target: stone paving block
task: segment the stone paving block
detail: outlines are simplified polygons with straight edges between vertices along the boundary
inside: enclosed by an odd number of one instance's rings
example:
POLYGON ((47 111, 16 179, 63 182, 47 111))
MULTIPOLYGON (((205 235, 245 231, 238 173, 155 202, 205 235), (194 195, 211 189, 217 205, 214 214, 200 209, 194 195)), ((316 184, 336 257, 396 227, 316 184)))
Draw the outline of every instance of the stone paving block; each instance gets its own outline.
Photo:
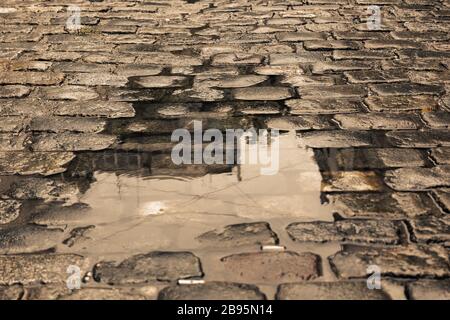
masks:
POLYGON ((414 129, 418 129, 420 122, 419 118, 413 115, 403 114, 368 113, 359 113, 355 114, 336 115, 334 118, 339 124, 342 129, 349 130, 395 130, 414 129))
POLYGON ((422 113, 422 117, 425 121, 430 127, 440 129, 445 128, 449 128, 450 126, 450 112, 429 112, 425 113, 422 113))
POLYGON ((110 73, 80 73, 68 76, 67 83, 71 85, 99 86, 109 86, 124 87, 128 82, 128 78, 123 76, 117 75, 110 73))
POLYGON ((357 71, 351 71, 345 72, 345 76, 347 77, 350 83, 381 83, 404 82, 409 80, 408 76, 405 72, 397 70, 378 71, 372 70, 361 70, 357 71))
POLYGON ((209 246, 222 247, 232 247, 250 245, 273 245, 278 244, 278 237, 271 229, 269 224, 265 222, 255 222, 251 223, 245 223, 225 226, 222 230, 213 230, 199 235, 196 239, 201 243, 209 246))
POLYGON ((370 146, 372 142, 371 136, 365 132, 359 131, 329 130, 331 131, 315 131, 303 133, 299 134, 301 144, 311 148, 338 148, 359 147, 370 146))
POLYGON ((189 252, 167 252, 153 251, 153 252, 133 256, 117 264, 113 262, 101 262, 96 265, 94 269, 94 278, 96 281, 110 284, 128 284, 143 283, 151 281, 174 281, 181 279, 196 277, 202 277, 203 273, 201 269, 200 261, 196 256, 189 252))
POLYGON ((377 219, 402 219, 406 217, 417 217, 423 215, 427 215, 437 210, 428 196, 412 192, 405 193, 397 192, 395 193, 351 193, 329 194, 327 197, 337 213, 345 217, 363 217, 377 219))
POLYGON ((394 190, 400 191, 404 191, 425 190, 439 187, 450 186, 450 166, 444 166, 438 166, 431 168, 402 168, 394 170, 390 170, 385 173, 385 183, 394 190))
POLYGON ((28 144, 30 137, 28 134, 20 133, 12 135, 13 134, 4 133, 0 133, 0 151, 20 151, 25 150, 25 148, 28 144))
POLYGON ((450 300, 450 284, 448 280, 440 281, 423 280, 419 280, 408 284, 406 289, 409 298, 413 300, 450 300))
POLYGON ((7 255, 0 255, 0 264, 2 267, 0 270, 0 284, 5 285, 10 285, 18 283, 25 284, 40 283, 64 283, 67 279, 67 268, 72 265, 77 266, 81 269, 82 274, 87 271, 89 264, 89 260, 79 255, 69 254, 48 254, 7 255))
POLYGON ((32 147, 33 151, 46 151, 44 152, 53 151, 96 151, 106 149, 116 142, 116 137, 111 135, 104 135, 88 133, 73 133, 65 132, 60 134, 48 133, 44 133, 37 135, 33 138, 33 142, 32 147))
POLYGON ((325 118, 317 116, 306 115, 308 116, 286 116, 279 118, 271 118, 265 121, 267 128, 290 131, 291 130, 317 130, 334 129, 333 125, 325 118))
POLYGON ((29 95, 31 91, 30 87, 19 85, 7 85, 3 86, 0 86, 0 98, 22 98, 29 95))
POLYGON ((383 189, 382 179, 373 171, 342 171, 338 172, 322 173, 323 179, 321 190, 323 192, 330 192, 353 191, 379 191, 383 189))
POLYGON ((257 65, 261 63, 263 59, 263 57, 259 55, 250 54, 244 53, 221 53, 223 54, 218 54, 214 56, 211 63, 213 66, 230 65, 257 65))
POLYGON ((326 41, 328 40, 312 40, 310 41, 306 41, 302 44, 304 45, 305 49, 310 50, 348 50, 348 49, 355 50, 360 48, 360 46, 357 42, 338 40, 326 41))
POLYGON ((367 96, 367 90, 363 86, 355 85, 341 85, 327 86, 319 85, 313 86, 304 86, 297 88, 298 93, 302 98, 309 99, 324 99, 357 98, 361 98, 367 96))
POLYGON ((315 32, 290 32, 286 33, 281 33, 276 37, 282 42, 296 42, 300 41, 317 40, 324 40, 326 39, 326 35, 325 33, 315 32))
POLYGON ((334 50, 333 53, 333 59, 338 60, 352 59, 353 60, 378 60, 391 59, 395 58, 395 54, 387 51, 379 51, 359 50, 334 50))
POLYGON ((106 121, 99 119, 88 118, 64 117, 37 117, 32 119, 29 126, 32 131, 39 132, 52 132, 56 133, 69 132, 94 133, 100 133, 105 129, 106 125, 106 121))
POLYGON ((431 148, 445 146, 445 147, 450 146, 450 132, 446 130, 429 130, 427 131, 395 131, 387 132, 386 136, 391 144, 398 147, 407 148, 431 148))
POLYGON ((437 189, 439 190, 435 190, 434 193, 439 203, 444 210, 447 210, 447 212, 450 212, 450 189, 437 189))
POLYGON ((146 76, 144 77, 139 77, 135 79, 131 80, 134 86, 141 88, 162 88, 177 87, 181 87, 185 86, 187 82, 187 78, 182 76, 146 76))
POLYGON ((251 75, 247 75, 231 76, 224 75, 220 76, 195 76, 195 83, 199 86, 213 87, 222 88, 240 88, 253 86, 261 83, 267 80, 269 78, 265 76, 251 75))
POLYGON ((46 229, 48 228, 29 225, 15 229, 9 230, 0 230, 0 254, 9 254, 28 253, 48 250, 54 247, 62 241, 63 237, 63 232, 59 229, 46 229))
POLYGON ((365 48, 370 49, 417 49, 421 48, 421 44, 417 42, 408 40, 382 39, 384 40, 371 39, 373 40, 368 40, 364 42, 364 44, 365 48))
POLYGON ((450 148, 446 147, 441 147, 443 148, 436 148, 431 150, 431 156, 436 163, 440 164, 444 164, 449 165, 450 163, 450 148))
POLYGON ((444 242, 450 240, 450 219, 445 216, 440 218, 433 216, 425 216, 414 219, 408 221, 411 226, 412 232, 412 238, 417 242, 444 242))
POLYGON ((292 91, 287 87, 252 87, 248 88, 241 88, 233 90, 233 95, 235 99, 240 100, 284 100, 292 97, 292 91))
POLYGON ((317 62, 313 64, 312 69, 312 74, 323 74, 329 72, 336 72, 356 70, 365 70, 373 68, 371 65, 364 61, 332 61, 330 62, 326 61, 323 62, 317 62))
POLYGON ((265 300, 265 295, 256 286, 252 285, 226 282, 208 282, 204 284, 182 285, 169 286, 161 290, 158 296, 158 300, 265 300))
POLYGON ((29 124, 29 120, 25 119, 21 117, 0 117, 0 132, 12 132, 17 133, 21 131, 26 129, 27 125, 29 124))
POLYGON ((351 113, 355 113, 363 110, 363 106, 362 102, 357 100, 341 99, 291 99, 284 102, 290 109, 290 113, 295 115, 310 114, 330 114, 351 113))
POLYGON ((403 112, 408 111, 421 110, 425 112, 437 109, 438 107, 437 101, 436 101, 430 96, 392 96, 386 97, 370 96, 365 101, 371 111, 378 112, 403 112))
POLYGON ((444 93, 443 87, 439 85, 422 84, 406 83, 394 83, 390 84, 379 84, 371 85, 371 89, 376 93, 381 96, 393 96, 416 95, 439 95, 444 93))
POLYGON ((247 281, 255 283, 280 282, 289 282, 307 280, 311 280, 320 276, 320 257, 311 253, 298 253, 290 251, 282 252, 260 252, 236 254, 224 257, 221 260, 222 265, 228 272, 228 278, 230 281, 243 282, 247 281))
POLYGON ((58 206, 51 206, 47 208, 40 209, 31 219, 30 223, 41 225, 50 226, 65 226, 69 224, 81 224, 87 219, 91 209, 88 205, 81 203, 76 203, 72 205, 58 206))
POLYGON ((24 291, 23 287, 20 285, 14 285, 12 286, 0 286, 0 301, 13 300, 19 300, 23 297, 24 291))
POLYGON ((313 63, 324 60, 324 58, 321 54, 308 52, 302 52, 298 53, 294 53, 276 54, 271 54, 269 58, 270 60, 270 65, 276 66, 283 65, 313 63))
POLYGON ((276 298, 278 300, 390 300, 390 296, 383 290, 371 290, 367 288, 367 283, 364 281, 360 282, 352 281, 342 281, 338 282, 309 282, 285 284, 279 285, 276 298))
POLYGON ((0 200, 0 225, 5 224, 7 224, 15 220, 19 217, 22 205, 19 201, 13 200, 0 200))
POLYGON ((409 245, 405 246, 382 248, 377 248, 373 247, 348 249, 337 253, 328 258, 332 268, 339 278, 367 278, 368 274, 367 269, 369 265, 376 265, 380 268, 382 277, 386 275, 397 277, 434 277, 439 278, 448 276, 450 272, 448 254, 443 247, 436 245, 409 245))
POLYGON ((82 288, 81 290, 77 290, 72 293, 64 295, 60 295, 55 299, 60 300, 112 300, 153 300, 154 297, 143 292, 137 288, 115 288, 82 288))
POLYGON ((66 152, 0 152, 0 175, 20 174, 21 175, 30 175, 34 174, 51 175, 66 171, 66 165, 72 161, 75 157, 74 153, 66 152))
POLYGON ((40 88, 40 94, 47 99, 52 100, 72 100, 79 101, 92 100, 98 98, 99 94, 93 89, 88 87, 80 86, 64 86, 60 87, 46 87, 40 88))
POLYGON ((41 72, 28 72, 11 71, 7 72, 0 72, 0 84, 5 84, 32 85, 57 85, 61 83, 64 79, 65 75, 61 73, 41 72))
POLYGON ((391 221, 373 220, 364 220, 341 220, 334 222, 325 222, 321 221, 293 223, 287 226, 286 230, 289 235, 294 241, 303 242, 317 242, 321 243, 330 241, 349 242, 375 243, 386 244, 398 244, 400 230, 399 225, 391 221))

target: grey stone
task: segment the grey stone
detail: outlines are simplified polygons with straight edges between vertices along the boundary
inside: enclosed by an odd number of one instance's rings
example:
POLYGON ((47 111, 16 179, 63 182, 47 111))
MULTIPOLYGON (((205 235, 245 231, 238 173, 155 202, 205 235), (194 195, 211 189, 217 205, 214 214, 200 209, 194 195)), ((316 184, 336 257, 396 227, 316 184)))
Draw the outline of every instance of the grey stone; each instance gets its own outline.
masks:
POLYGON ((426 131, 397 131, 387 132, 386 135, 390 143, 398 147, 404 147, 409 148, 413 147, 418 148, 430 148, 444 146, 450 146, 450 132, 446 130, 428 130, 426 131))
POLYGON ((10 285, 19 283, 23 284, 42 283, 65 283, 68 277, 67 268, 72 265, 79 267, 82 273, 86 272, 90 261, 81 256, 72 254, 47 254, 7 255, 0 255, 0 265, 3 265, 0 269, 0 285, 10 285))
POLYGON ((285 87, 252 87, 248 88, 241 88, 233 90, 233 95, 235 99, 240 100, 282 100, 287 99, 292 97, 292 94, 289 88, 285 87))
POLYGON ((305 52, 292 53, 276 54, 271 54, 269 60, 270 58, 270 65, 276 66, 281 65, 309 64, 316 63, 314 62, 325 60, 322 54, 315 52, 305 52))
POLYGON ((425 112, 427 113, 422 113, 422 117, 429 126, 433 128, 449 128, 450 126, 450 112, 425 112))
POLYGON ((371 136, 365 132, 359 131, 329 130, 331 131, 315 131, 303 133, 299 134, 300 138, 300 143, 309 147, 314 148, 340 148, 357 147, 370 146, 372 142, 371 136))
POLYGON ((1 117, 0 120, 0 132, 12 132, 17 133, 23 130, 26 130, 27 125, 29 124, 29 120, 24 119, 21 117, 1 117))
POLYGON ((371 171, 337 171, 339 172, 322 173, 323 179, 321 190, 323 192, 331 192, 354 191, 381 191, 383 188, 382 180, 375 172, 371 171))
POLYGON ((314 129, 317 130, 332 129, 333 127, 327 119, 317 116, 313 116, 285 116, 278 118, 271 118, 266 121, 266 126, 269 128, 288 131, 293 130, 310 130, 314 129))
POLYGON ((400 277, 447 277, 450 273, 448 254, 444 248, 436 245, 410 245, 406 246, 383 248, 364 248, 360 247, 353 250, 347 250, 341 251, 329 258, 332 268, 340 278, 367 278, 368 274, 367 268, 371 265, 376 265, 380 268, 382 276, 386 275, 400 277))
POLYGON ((63 81, 65 77, 63 73, 43 72, 28 72, 10 71, 8 72, 0 72, 0 84, 17 84, 22 85, 26 84, 31 85, 58 85, 63 81))
POLYGON ((22 98, 30 94, 31 90, 30 88, 25 86, 19 85, 6 85, 4 86, 0 86, 0 98, 22 98))
POLYGON ((417 300, 450 300, 450 282, 447 280, 434 281, 428 280, 420 280, 415 282, 407 284, 407 292, 410 299, 417 300))
POLYGON ((431 150, 431 156, 437 164, 446 164, 450 165, 450 148, 448 147, 443 147, 441 148, 436 148, 431 150))
POLYGON ((295 115, 308 114, 331 114, 350 113, 354 113, 363 110, 363 106, 361 101, 344 99, 290 99, 285 102, 290 109, 290 113, 295 115))
POLYGON ((11 286, 0 286, 0 300, 4 301, 7 300, 19 300, 23 297, 24 293, 24 288, 20 285, 15 285, 11 286))
POLYGON ((64 86, 60 87, 45 87, 40 89, 40 94, 47 99, 54 100, 72 100, 81 101, 92 100, 98 98, 99 94, 93 89, 88 87, 78 86, 64 86))
POLYGON ((27 134, 22 133, 12 134, 4 134, 0 133, 0 151, 20 151, 24 150, 27 145, 30 138, 31 137, 27 134))
POLYGON ((52 226, 64 226, 68 224, 80 224, 88 218, 87 216, 90 212, 91 208, 87 205, 82 203, 78 203, 68 206, 57 206, 48 208, 41 211, 34 216, 31 220, 32 223, 43 225, 52 226))
POLYGON ((0 225, 5 224, 7 224, 17 219, 19 216, 22 205, 19 201, 13 200, 0 200, 0 225))
POLYGON ((67 83, 71 85, 99 86, 108 86, 123 87, 129 82, 127 77, 110 73, 79 73, 72 75, 68 76, 67 83))
POLYGON ((21 178, 15 177, 5 192, 6 195, 13 199, 26 200, 43 199, 49 201, 64 201, 75 198, 79 192, 78 186, 74 183, 56 181, 46 178, 39 178, 31 177, 21 178))
POLYGON ((450 186, 450 166, 444 166, 446 165, 429 168, 402 168, 385 172, 385 181, 388 186, 397 191, 404 191, 425 190, 439 187, 450 186))
POLYGON ((0 174, 11 174, 30 175, 34 174, 51 175, 66 171, 66 165, 72 161, 75 157, 74 153, 66 152, 4 152, 0 151, 0 174))
POLYGON ((385 244, 397 244, 399 241, 399 234, 400 230, 397 224, 391 221, 371 220, 342 220, 334 222, 324 222, 323 221, 291 223, 286 229, 289 235, 293 240, 301 242, 327 242, 331 241, 348 242, 376 243, 385 244))
POLYGON ((281 300, 390 300, 390 296, 383 290, 372 290, 368 289, 366 281, 359 282, 353 281, 340 281, 338 282, 308 282, 287 284, 283 284, 278 287, 276 299, 281 300))
POLYGON ((44 227, 30 225, 8 230, 10 229, 0 230, 0 254, 8 254, 27 253, 43 251, 53 248, 63 240, 63 232, 59 229, 48 229, 44 227))
POLYGON ((437 102, 430 96, 391 96, 387 97, 371 96, 365 100, 370 110, 378 112, 400 112, 409 111, 420 110, 424 112, 436 109, 438 106, 437 102))
POLYGON ((406 217, 416 217, 429 214, 433 212, 432 201, 429 197, 415 193, 408 192, 408 193, 397 192, 395 193, 352 193, 332 194, 327 196, 334 208, 336 212, 345 217, 364 217, 378 219, 402 219, 406 217))
POLYGON ((106 125, 106 121, 98 119, 87 118, 67 117, 36 117, 31 120, 30 125, 30 129, 34 131, 41 132, 49 132, 60 133, 68 131, 73 132, 95 133, 99 133, 104 130, 106 125))
POLYGON ((245 223, 225 226, 223 230, 215 230, 204 233, 197 237, 198 241, 204 244, 217 247, 232 247, 250 245, 272 245, 278 243, 278 237, 271 229, 269 224, 265 222, 255 222, 251 223, 245 223))
POLYGON ((167 287, 161 290, 158 296, 158 300, 265 300, 265 295, 254 285, 225 282, 208 282, 204 284, 184 285, 173 286, 167 287))
POLYGON ((371 65, 365 62, 359 61, 325 61, 321 62, 317 62, 313 64, 312 69, 312 74, 323 74, 329 72, 336 72, 356 70, 362 70, 371 69, 371 65))
POLYGON ((396 70, 379 71, 371 70, 361 70, 357 71, 353 71, 345 72, 345 76, 348 78, 350 83, 385 83, 407 81, 409 80, 408 76, 405 72, 396 70))
POLYGON ((376 93, 381 96, 393 96, 416 95, 439 95, 445 92, 444 91, 443 87, 439 85, 420 84, 408 83, 394 83, 390 84, 379 84, 371 85, 371 89, 376 93))
POLYGON ((439 203, 442 207, 444 209, 448 211, 446 212, 450 212, 450 189, 437 189, 439 190, 435 190, 434 193, 439 203))
POLYGON ((145 254, 135 255, 123 261, 119 264, 111 262, 101 262, 94 267, 94 277, 97 281, 112 284, 126 284, 143 283, 151 281, 175 281, 180 279, 203 276, 199 260, 196 256, 189 252, 163 252, 156 251, 145 254))
POLYGON ((139 77, 132 80, 132 83, 136 85, 141 88, 159 88, 180 87, 184 87, 187 83, 187 78, 182 76, 147 76, 143 77, 139 77))
POLYGON ((33 151, 46 151, 44 152, 53 151, 94 151, 106 149, 116 142, 116 137, 111 135, 104 135, 88 133, 75 133, 65 132, 60 134, 44 133, 37 135, 33 138, 33 142, 32 147, 33 151))
POLYGON ((265 76, 253 75, 241 75, 237 76, 229 75, 219 75, 215 76, 196 76, 195 81, 195 85, 208 87, 227 88, 235 88, 248 87, 256 85, 265 81, 269 78, 265 76))
POLYGON ((439 218, 435 216, 423 216, 416 219, 409 220, 412 230, 412 235, 415 241, 422 242, 441 242, 450 241, 450 221, 448 217, 443 217, 439 218))
POLYGON ((389 130, 412 129, 418 129, 420 121, 416 116, 405 114, 396 114, 374 113, 359 113, 357 114, 353 114, 337 115, 333 118, 338 121, 341 128, 348 130, 389 130))
POLYGON ((109 300, 153 300, 154 297, 146 295, 143 291, 142 293, 138 288, 82 288, 81 290, 77 290, 69 294, 57 296, 57 300, 109 300))
POLYGON ((297 88, 298 93, 302 98, 309 99, 327 99, 356 98, 361 98, 367 95, 367 90, 365 87, 357 85, 339 85, 329 86, 317 85, 315 86, 308 86, 297 88))
POLYGON ((229 278, 237 282, 254 282, 258 283, 287 282, 309 280, 316 278, 320 275, 320 257, 311 253, 298 253, 290 251, 282 252, 264 252, 244 253, 227 256, 221 259, 222 266, 229 272, 229 278))

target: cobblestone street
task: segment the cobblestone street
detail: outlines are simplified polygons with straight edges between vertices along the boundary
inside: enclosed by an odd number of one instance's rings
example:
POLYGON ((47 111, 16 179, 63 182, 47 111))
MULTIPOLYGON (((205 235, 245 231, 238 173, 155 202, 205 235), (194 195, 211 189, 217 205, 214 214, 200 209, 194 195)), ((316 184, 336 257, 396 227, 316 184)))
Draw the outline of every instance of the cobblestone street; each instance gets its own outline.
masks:
POLYGON ((280 300, 326 299, 450 299, 450 0, 129 0, 32 0, 1 0, 0 9, 0 300, 85 299, 193 300, 200 299, 280 300), (280 171, 275 175, 259 175, 259 166, 203 163, 175 165, 171 159, 173 130, 185 129, 191 132, 200 120, 204 129, 280 129, 280 171), (379 274, 382 288, 369 288, 368 282, 379 274), (74 30, 69 22, 75 22, 78 13, 82 25, 74 30), (380 25, 370 25, 378 9, 380 25))

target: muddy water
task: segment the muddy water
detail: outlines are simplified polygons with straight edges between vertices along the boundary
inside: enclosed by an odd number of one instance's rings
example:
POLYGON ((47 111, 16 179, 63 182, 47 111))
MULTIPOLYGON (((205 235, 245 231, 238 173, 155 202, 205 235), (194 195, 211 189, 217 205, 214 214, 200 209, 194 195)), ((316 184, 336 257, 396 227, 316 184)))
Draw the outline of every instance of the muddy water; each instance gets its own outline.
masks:
MULTIPOLYGON (((81 196, 80 201, 89 205, 93 209, 83 224, 96 226, 89 234, 89 238, 66 250, 96 257, 96 259, 119 260, 135 254, 156 250, 167 250, 172 251, 185 250, 192 251, 200 257, 206 274, 206 279, 225 280, 224 273, 217 262, 223 256, 233 253, 260 250, 256 247, 217 250, 199 243, 195 238, 205 232, 214 229, 220 229, 227 225, 246 222, 267 221, 279 236, 281 245, 297 251, 310 251, 321 255, 323 259, 339 250, 339 245, 300 244, 295 243, 287 236, 285 228, 289 223, 301 221, 332 221, 332 206, 320 203, 321 176, 312 151, 301 147, 294 131, 280 136, 279 171, 273 175, 261 175, 261 165, 243 163, 234 167, 230 173, 210 174, 200 177, 152 176, 135 174, 131 175, 106 172, 95 172, 94 181, 87 192, 81 196)), ((323 270, 325 280, 332 277, 330 270, 323 270)))

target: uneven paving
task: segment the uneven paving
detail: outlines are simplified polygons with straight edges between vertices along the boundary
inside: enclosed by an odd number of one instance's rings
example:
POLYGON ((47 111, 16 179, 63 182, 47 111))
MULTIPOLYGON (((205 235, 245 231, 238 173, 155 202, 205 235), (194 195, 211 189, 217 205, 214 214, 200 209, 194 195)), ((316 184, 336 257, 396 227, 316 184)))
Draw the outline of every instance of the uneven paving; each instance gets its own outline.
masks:
POLYGON ((446 0, 237 0, 160 1, 156 0, 53 1, 43 3, 30 0, 2 0, 0 10, 0 299, 444 299, 449 300, 450 194, 450 3, 446 0), (192 132, 194 119, 203 120, 203 130, 254 127, 295 131, 301 147, 313 151, 322 179, 321 200, 333 206, 333 215, 329 221, 304 221, 289 212, 281 226, 259 217, 231 224, 218 220, 219 228, 200 231, 191 238, 199 247, 181 250, 163 242, 157 249, 134 254, 125 245, 114 260, 104 260, 97 254, 83 256, 79 252, 97 241, 90 236, 103 225, 89 223, 90 207, 79 201, 95 181, 93 173, 164 175, 189 178, 230 172, 229 166, 197 164, 176 167, 170 160, 170 134, 180 127, 192 132), (67 287, 70 265, 79 267, 83 288, 71 290, 67 287), (70 4, 80 8, 81 28, 74 30, 67 24, 70 4), (382 289, 368 289, 366 281, 374 265, 380 269, 382 289), (373 4, 380 7, 381 26, 370 26, 373 4), (210 270, 225 270, 220 277, 210 270))

